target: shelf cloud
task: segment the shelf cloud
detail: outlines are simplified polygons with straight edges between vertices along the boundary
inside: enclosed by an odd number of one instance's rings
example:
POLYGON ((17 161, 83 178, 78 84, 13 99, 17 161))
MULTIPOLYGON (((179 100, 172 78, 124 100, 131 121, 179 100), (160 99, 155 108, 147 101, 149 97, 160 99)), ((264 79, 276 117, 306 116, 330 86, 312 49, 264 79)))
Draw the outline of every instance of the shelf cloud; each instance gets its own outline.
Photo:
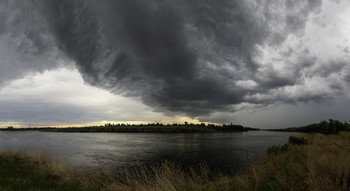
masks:
POLYGON ((154 109, 167 115, 182 114, 192 117, 206 116, 216 112, 235 112, 240 105, 244 104, 259 108, 276 103, 296 104, 302 102, 323 102, 339 96, 348 96, 350 79, 349 46, 349 34, 344 28, 350 29, 350 22, 333 15, 340 13, 345 14, 350 5, 348 1, 294 0, 271 1, 267 0, 249 0, 245 1, 229 0, 197 0, 193 1, 181 0, 125 0, 36 0, 30 1, 0 0, 0 86, 34 72, 40 72, 73 64, 78 70, 86 83, 126 97, 140 97, 143 103, 154 109))

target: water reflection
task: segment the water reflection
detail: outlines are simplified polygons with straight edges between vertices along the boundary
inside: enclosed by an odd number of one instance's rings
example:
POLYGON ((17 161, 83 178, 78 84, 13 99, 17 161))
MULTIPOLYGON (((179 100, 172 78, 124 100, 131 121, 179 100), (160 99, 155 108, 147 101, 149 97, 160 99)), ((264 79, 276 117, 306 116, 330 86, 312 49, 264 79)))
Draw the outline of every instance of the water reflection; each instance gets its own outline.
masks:
POLYGON ((204 161, 221 169, 237 169, 237 167, 247 162, 247 159, 251 158, 255 159, 264 156, 267 148, 272 145, 286 144, 291 133, 256 131, 235 133, 204 133, 184 134, 138 133, 140 134, 128 133, 60 133, 38 132, 33 131, 31 132, 0 132, 0 149, 8 148, 17 149, 22 149, 28 151, 44 150, 79 169, 94 167, 99 165, 103 165, 111 168, 116 167, 122 167, 139 164, 151 163, 168 160, 190 165, 197 164, 204 161))

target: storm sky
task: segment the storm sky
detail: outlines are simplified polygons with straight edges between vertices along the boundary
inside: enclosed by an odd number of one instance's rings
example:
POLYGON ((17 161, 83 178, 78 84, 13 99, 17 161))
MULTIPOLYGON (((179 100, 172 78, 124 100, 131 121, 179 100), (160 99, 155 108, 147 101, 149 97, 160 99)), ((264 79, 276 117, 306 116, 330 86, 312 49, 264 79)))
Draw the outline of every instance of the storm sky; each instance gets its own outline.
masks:
POLYGON ((0 126, 99 124, 107 122, 195 122, 234 123, 261 128, 278 128, 302 125, 330 118, 349 121, 350 101, 350 1, 346 0, 200 0, 44 0, 0 0, 0 126))

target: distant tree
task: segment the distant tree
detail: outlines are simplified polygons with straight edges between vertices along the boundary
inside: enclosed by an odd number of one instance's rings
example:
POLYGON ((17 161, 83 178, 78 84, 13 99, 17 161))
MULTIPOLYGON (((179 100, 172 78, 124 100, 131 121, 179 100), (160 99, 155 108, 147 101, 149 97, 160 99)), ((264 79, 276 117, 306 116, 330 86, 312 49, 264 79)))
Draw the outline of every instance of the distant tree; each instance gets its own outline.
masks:
POLYGON ((9 130, 14 130, 14 127, 12 126, 10 126, 6 129, 9 130))
POLYGON ((328 134, 329 130, 329 123, 328 122, 324 120, 325 121, 321 121, 320 126, 320 131, 325 134, 328 134))
POLYGON ((336 132, 336 124, 334 120, 333 119, 329 119, 329 125, 328 129, 327 134, 335 134, 336 132))
POLYGON ((346 131, 350 131, 350 125, 346 120, 344 123, 344 127, 346 131))
POLYGON ((345 126, 345 122, 344 124, 341 122, 337 120, 334 121, 335 125, 335 133, 338 134, 339 134, 339 131, 344 131, 346 129, 345 126))

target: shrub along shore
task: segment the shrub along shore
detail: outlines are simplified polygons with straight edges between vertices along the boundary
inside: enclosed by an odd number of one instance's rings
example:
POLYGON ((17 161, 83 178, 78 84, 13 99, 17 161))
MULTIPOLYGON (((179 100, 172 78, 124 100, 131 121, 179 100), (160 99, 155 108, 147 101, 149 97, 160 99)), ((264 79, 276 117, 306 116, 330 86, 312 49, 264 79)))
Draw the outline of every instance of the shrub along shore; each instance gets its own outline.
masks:
POLYGON ((234 175, 227 175, 212 171, 205 165, 185 171, 179 166, 171 162, 167 162, 151 168, 141 167, 126 170, 116 173, 101 169, 79 172, 49 156, 43 152, 29 153, 18 151, 5 150, 0 153, 0 190, 121 190, 125 191, 132 190, 142 190, 146 191, 161 190, 179 190, 183 191, 204 190, 292 190, 350 190, 350 148, 350 133, 342 132, 337 135, 327 135, 315 134, 292 136, 288 144, 281 146, 273 146, 269 148, 264 160, 255 162, 245 170, 234 175))
POLYGON ((319 123, 315 123, 304 126, 298 127, 293 127, 282 129, 271 129, 268 131, 272 131, 291 132, 295 132, 314 133, 322 133, 326 135, 331 134, 337 134, 341 131, 350 131, 350 123, 346 122, 348 121, 343 122, 337 121, 339 120, 329 119, 328 121, 324 120, 319 123))

